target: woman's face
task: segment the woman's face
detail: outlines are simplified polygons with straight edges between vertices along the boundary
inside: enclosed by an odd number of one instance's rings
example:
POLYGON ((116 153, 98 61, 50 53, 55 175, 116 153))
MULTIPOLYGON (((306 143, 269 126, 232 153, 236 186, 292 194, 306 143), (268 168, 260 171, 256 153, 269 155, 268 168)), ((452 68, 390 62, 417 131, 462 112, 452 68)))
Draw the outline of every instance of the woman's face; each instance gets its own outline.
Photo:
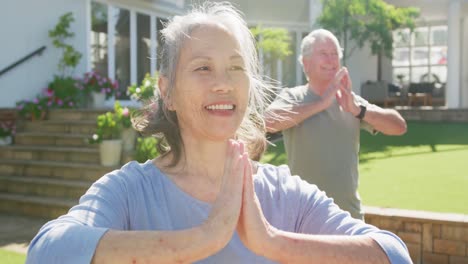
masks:
POLYGON ((241 56, 239 44, 233 35, 217 24, 207 24, 195 29, 186 41, 181 49, 177 68, 175 85, 169 106, 177 115, 182 137, 193 137, 197 140, 223 141, 234 136, 244 116, 248 102, 249 94, 249 80, 245 68, 243 57, 241 56))

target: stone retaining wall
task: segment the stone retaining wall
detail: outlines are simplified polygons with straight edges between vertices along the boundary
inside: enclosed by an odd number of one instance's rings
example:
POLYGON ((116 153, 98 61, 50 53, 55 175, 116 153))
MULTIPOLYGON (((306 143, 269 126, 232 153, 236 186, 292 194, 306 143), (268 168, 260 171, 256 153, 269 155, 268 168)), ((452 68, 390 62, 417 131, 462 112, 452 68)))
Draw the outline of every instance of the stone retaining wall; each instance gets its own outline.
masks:
POLYGON ((382 229, 388 230, 398 235, 406 244, 408 248, 412 259, 415 264, 468 264, 468 215, 437 213, 418 211, 396 209, 369 207, 365 207, 365 219, 367 223, 374 225, 382 229))
POLYGON ((434 108, 430 107, 426 108, 422 107, 423 108, 398 108, 397 106, 396 110, 407 120, 418 121, 434 121, 457 122, 468 122, 468 109, 456 109, 434 108))

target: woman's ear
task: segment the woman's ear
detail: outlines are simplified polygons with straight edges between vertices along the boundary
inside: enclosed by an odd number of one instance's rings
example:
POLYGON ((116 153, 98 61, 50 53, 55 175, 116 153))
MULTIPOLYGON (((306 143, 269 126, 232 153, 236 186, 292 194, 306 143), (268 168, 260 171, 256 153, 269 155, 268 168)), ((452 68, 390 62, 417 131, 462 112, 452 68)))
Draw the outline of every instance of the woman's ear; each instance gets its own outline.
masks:
POLYGON ((173 111, 172 102, 171 104, 169 97, 168 99, 167 94, 169 83, 168 77, 160 76, 158 80, 158 85, 160 92, 161 97, 167 109, 173 111))

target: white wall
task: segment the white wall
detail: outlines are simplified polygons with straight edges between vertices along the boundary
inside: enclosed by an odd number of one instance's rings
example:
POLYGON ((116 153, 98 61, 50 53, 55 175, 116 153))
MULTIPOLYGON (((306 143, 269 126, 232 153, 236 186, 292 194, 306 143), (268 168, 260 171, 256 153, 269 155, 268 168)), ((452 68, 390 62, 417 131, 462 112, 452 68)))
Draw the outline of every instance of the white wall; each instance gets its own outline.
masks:
POLYGON ((361 84, 369 80, 373 81, 377 81, 377 56, 371 55, 369 45, 365 45, 362 49, 356 49, 351 56, 347 61, 347 66, 353 85, 353 91, 358 94, 360 94, 361 88, 361 84))
MULTIPOLYGON (((461 53, 462 58, 461 63, 462 63, 461 68, 461 97, 462 95, 461 106, 463 108, 468 108, 468 50, 467 52, 466 48, 468 45, 468 15, 466 15, 463 19, 462 25, 461 26, 463 34, 462 36, 461 53)), ((468 3, 465 3, 466 6, 468 6, 468 3)))
POLYGON ((0 30, 1 34, 0 55, 0 69, 2 69, 43 45, 47 47, 41 56, 36 56, 6 73, 0 77, 0 107, 14 107, 16 101, 24 99, 31 99, 43 89, 53 78, 54 74, 58 73, 57 67, 61 53, 52 44, 47 32, 56 25, 60 16, 72 10, 75 20, 70 27, 71 31, 75 32, 75 36, 70 43, 84 55, 74 74, 81 74, 85 71, 86 59, 85 49, 86 45, 85 8, 86 0, 44 0, 40 1, 20 0, 14 1, 2 1, 0 12, 0 30))

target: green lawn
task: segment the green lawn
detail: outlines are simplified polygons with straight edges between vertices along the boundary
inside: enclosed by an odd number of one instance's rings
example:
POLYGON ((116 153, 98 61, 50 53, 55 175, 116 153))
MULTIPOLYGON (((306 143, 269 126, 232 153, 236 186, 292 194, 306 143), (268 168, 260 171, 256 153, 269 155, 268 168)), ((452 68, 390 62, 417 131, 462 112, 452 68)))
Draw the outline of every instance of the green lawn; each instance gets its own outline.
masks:
POLYGON ((26 259, 26 255, 14 252, 1 249, 0 250, 0 259, 2 264, 21 264, 25 263, 26 259))
MULTIPOLYGON (((408 131, 404 136, 394 137, 380 135, 372 136, 362 131, 361 138, 360 171, 360 184, 359 191, 364 204, 367 205, 420 210, 468 214, 468 207, 466 203, 468 199, 468 124, 408 122, 408 131)), ((262 161, 277 164, 281 164, 287 161, 282 142, 278 142, 277 147, 270 147, 262 161)))

